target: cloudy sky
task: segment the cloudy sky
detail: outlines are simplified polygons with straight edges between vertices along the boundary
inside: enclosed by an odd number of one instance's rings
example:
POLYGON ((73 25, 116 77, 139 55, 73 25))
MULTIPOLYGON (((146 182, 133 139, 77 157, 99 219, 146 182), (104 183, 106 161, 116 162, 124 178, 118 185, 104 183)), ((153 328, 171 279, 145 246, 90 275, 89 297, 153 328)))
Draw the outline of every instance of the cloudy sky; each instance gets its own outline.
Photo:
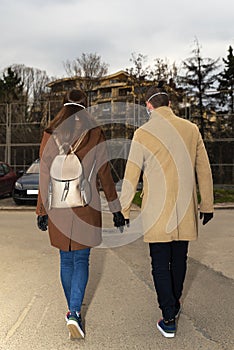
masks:
POLYGON ((218 58, 226 57, 229 44, 234 48, 234 4, 233 0, 186 0, 120 0, 116 1, 108 0, 0 0, 0 27, 1 31, 0 42, 1 51, 0 60, 0 70, 12 64, 23 64, 46 71, 48 75, 60 78, 66 76, 63 64, 66 60, 72 60, 84 53, 98 53, 109 66, 109 73, 132 66, 129 60, 132 52, 141 53, 148 57, 148 61, 150 65, 154 58, 168 59, 170 63, 176 62, 178 67, 184 59, 190 56, 194 47, 195 37, 200 42, 202 57, 218 58))

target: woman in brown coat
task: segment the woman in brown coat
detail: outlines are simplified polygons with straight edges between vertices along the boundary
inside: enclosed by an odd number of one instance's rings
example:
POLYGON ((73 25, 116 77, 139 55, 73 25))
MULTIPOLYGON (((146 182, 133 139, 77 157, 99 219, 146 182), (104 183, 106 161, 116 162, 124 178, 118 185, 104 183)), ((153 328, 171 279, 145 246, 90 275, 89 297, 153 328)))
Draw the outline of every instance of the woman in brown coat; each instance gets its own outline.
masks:
POLYGON ((101 128, 97 126, 92 118, 86 111, 87 103, 86 95, 81 90, 72 90, 65 95, 63 107, 44 132, 40 148, 40 186, 36 211, 38 227, 44 232, 48 228, 51 244, 60 250, 60 264, 61 280, 69 310, 66 316, 68 329, 72 338, 84 337, 81 321, 81 307, 88 279, 90 248, 99 245, 101 241, 101 229, 102 225, 101 206, 98 185, 101 184, 113 216, 114 225, 122 230, 125 222, 121 212, 121 208, 109 166, 104 134, 101 128), (83 207, 61 208, 50 208, 48 192, 50 181, 50 168, 55 157, 59 154, 58 140, 65 153, 69 154, 72 146, 76 143, 79 138, 81 142, 75 153, 81 161, 85 177, 88 178, 92 168, 93 172, 90 179, 91 197, 89 204, 83 207), (80 136, 84 135, 82 140, 80 136))

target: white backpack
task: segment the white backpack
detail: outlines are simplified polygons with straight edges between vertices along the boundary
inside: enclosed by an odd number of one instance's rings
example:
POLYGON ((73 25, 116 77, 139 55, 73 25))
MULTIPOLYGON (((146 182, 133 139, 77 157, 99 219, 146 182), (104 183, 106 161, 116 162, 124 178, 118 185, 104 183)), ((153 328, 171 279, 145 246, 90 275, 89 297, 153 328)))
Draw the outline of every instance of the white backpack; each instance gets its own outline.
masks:
POLYGON ((49 197, 49 209, 54 208, 62 208, 83 207, 89 204, 91 200, 91 190, 90 181, 95 165, 95 161, 92 167, 89 177, 86 180, 84 177, 83 167, 79 159, 75 153, 81 143, 86 135, 87 131, 85 131, 77 141, 69 154, 65 154, 63 147, 59 142, 58 138, 55 135, 54 138, 59 148, 59 154, 54 159, 51 165, 50 172, 49 197))

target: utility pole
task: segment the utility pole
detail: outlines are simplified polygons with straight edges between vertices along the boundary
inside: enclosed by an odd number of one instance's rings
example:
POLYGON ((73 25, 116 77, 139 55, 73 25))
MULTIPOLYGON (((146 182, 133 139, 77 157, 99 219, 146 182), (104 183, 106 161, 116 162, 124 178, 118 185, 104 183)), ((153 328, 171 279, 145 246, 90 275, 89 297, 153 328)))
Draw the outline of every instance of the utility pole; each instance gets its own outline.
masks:
POLYGON ((199 108, 201 124, 200 126, 200 130, 203 140, 204 138, 204 126, 203 111, 202 94, 202 80, 201 63, 200 50, 198 46, 197 56, 198 62, 198 81, 199 99, 199 108))
POLYGON ((7 104, 6 107, 7 114, 6 121, 6 149, 5 160, 10 166, 11 164, 11 126, 12 128, 11 121, 11 104, 7 104))

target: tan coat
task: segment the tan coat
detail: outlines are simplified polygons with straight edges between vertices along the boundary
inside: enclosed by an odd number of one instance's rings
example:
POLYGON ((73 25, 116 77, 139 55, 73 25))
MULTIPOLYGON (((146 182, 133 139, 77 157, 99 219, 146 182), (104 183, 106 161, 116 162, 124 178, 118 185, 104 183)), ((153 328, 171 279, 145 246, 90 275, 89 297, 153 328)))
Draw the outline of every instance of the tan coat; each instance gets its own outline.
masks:
POLYGON ((198 232, 198 226, 196 182, 196 175, 201 197, 200 210, 206 213, 213 212, 213 188, 211 171, 207 154, 200 134, 196 125, 175 115, 169 107, 160 107, 152 112, 151 119, 136 131, 133 138, 125 173, 121 196, 122 211, 126 219, 130 213, 130 206, 135 193, 141 170, 143 170, 143 191, 141 215, 145 242, 167 242, 175 240, 196 240, 198 232))
POLYGON ((95 158, 96 160, 95 170, 91 179, 92 193, 92 199, 89 205, 81 208, 63 209, 54 209, 48 210, 48 198, 49 172, 50 166, 56 154, 58 154, 58 148, 52 136, 45 132, 42 139, 40 150, 40 187, 36 211, 37 215, 44 215, 48 213, 49 217, 48 227, 51 244, 56 247, 65 251, 81 249, 85 247, 91 247, 99 245, 102 241, 101 234, 102 221, 100 195, 99 194, 99 183, 100 183, 107 199, 111 213, 122 210, 120 204, 116 191, 114 182, 111 173, 105 143, 105 139, 100 127, 96 127, 88 132, 76 153, 82 161, 85 173, 88 178, 95 158))

